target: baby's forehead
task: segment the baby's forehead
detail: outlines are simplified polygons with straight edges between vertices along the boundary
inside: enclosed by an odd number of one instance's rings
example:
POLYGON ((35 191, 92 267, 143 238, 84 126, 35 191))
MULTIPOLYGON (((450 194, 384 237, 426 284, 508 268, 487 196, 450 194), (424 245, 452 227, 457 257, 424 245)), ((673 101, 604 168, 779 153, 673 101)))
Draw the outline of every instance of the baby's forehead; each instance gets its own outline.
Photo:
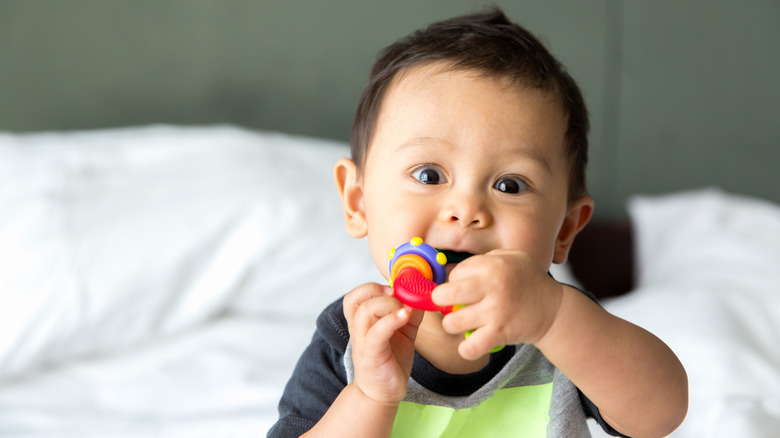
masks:
POLYGON ((437 139, 444 142, 451 141, 457 144, 474 140, 484 143, 497 145, 538 143, 544 147, 555 145, 549 152, 563 152, 562 145, 566 132, 567 119, 559 97, 554 92, 531 88, 509 78, 486 74, 476 70, 455 69, 442 64, 429 64, 402 71, 388 89, 378 114, 368 154, 379 144, 395 148, 400 143, 412 143, 422 146, 431 143, 420 139, 437 139))
POLYGON ((379 108, 379 119, 384 112, 397 110, 398 101, 391 97, 395 95, 406 93, 414 94, 436 85, 436 83, 445 81, 450 83, 471 82, 484 82, 502 88, 504 92, 520 94, 531 92, 546 96, 552 102, 557 104, 561 112, 565 114, 562 92, 556 87, 547 87, 543 88, 534 86, 519 76, 513 76, 480 70, 475 68, 462 68, 445 61, 435 61, 412 66, 399 70, 391 80, 385 93, 379 108))

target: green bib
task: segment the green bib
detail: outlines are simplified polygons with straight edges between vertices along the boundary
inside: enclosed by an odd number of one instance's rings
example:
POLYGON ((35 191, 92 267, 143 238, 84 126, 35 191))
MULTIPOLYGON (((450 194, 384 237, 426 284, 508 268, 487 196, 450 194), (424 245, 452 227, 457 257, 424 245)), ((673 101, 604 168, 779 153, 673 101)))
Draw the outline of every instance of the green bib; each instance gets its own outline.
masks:
POLYGON ((447 407, 424 405, 405 401, 400 404, 391 436, 397 438, 438 437, 444 438, 455 437, 471 438, 488 437, 522 437, 527 438, 546 437, 553 387, 553 382, 545 384, 501 389, 495 393, 493 397, 474 407, 457 410, 447 407))

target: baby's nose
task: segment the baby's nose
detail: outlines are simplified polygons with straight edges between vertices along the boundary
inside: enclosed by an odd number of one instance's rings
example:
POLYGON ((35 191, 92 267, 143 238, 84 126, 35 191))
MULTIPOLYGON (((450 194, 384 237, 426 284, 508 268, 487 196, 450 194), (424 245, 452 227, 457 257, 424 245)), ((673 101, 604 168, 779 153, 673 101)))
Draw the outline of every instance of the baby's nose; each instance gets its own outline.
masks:
POLYGON ((479 196, 472 194, 460 194, 449 196, 441 211, 439 217, 442 222, 452 224, 458 224, 465 227, 470 227, 483 228, 489 225, 490 221, 490 214, 485 201, 479 196))

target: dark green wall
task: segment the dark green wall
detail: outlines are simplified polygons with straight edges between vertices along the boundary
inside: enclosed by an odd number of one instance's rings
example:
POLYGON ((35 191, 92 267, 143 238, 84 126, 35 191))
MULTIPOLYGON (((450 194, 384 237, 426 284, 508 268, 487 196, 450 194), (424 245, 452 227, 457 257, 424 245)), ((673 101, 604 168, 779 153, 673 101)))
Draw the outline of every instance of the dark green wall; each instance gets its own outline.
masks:
MULTIPOLYGON (((76 129, 156 123, 199 124, 228 122, 250 127, 347 140, 358 95, 377 51, 397 38, 429 22, 481 8, 487 2, 458 0, 395 1, 321 0, 290 1, 184 0, 87 0, 51 1, 7 0, 0 2, 0 130, 21 131, 76 129)), ((590 185, 600 216, 620 216, 625 197, 633 193, 657 193, 711 184, 780 202, 780 181, 775 170, 780 160, 780 1, 763 1, 530 1, 497 1, 513 19, 537 33, 578 79, 590 106, 592 120, 590 185)))

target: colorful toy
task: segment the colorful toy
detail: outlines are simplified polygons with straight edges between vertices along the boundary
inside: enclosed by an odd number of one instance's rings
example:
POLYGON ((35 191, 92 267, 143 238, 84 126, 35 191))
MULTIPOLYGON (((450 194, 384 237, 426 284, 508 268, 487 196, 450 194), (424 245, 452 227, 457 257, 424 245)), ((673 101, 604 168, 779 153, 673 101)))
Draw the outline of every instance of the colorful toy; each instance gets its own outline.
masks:
MULTIPOLYGON (((394 296, 403 303, 411 307, 427 311, 438 311, 445 315, 463 307, 463 305, 447 306, 439 306, 433 303, 431 295, 436 286, 446 281, 445 265, 447 264, 447 256, 424 242, 422 238, 414 237, 409 241, 390 251, 388 257, 390 261, 389 267, 390 277, 389 282, 394 292, 394 296)), ((499 351, 505 346, 499 346, 492 349, 491 353, 499 351)), ((467 339, 474 330, 470 330, 465 333, 467 339)))
POLYGON ((423 242, 422 238, 417 237, 390 251, 389 257, 390 261, 390 284, 393 288, 395 297, 405 304, 418 309, 429 311, 439 311, 445 314, 453 311, 453 306, 442 307, 434 304, 431 298, 431 293, 436 286, 446 281, 445 266, 447 262, 446 256, 431 246, 423 242))

